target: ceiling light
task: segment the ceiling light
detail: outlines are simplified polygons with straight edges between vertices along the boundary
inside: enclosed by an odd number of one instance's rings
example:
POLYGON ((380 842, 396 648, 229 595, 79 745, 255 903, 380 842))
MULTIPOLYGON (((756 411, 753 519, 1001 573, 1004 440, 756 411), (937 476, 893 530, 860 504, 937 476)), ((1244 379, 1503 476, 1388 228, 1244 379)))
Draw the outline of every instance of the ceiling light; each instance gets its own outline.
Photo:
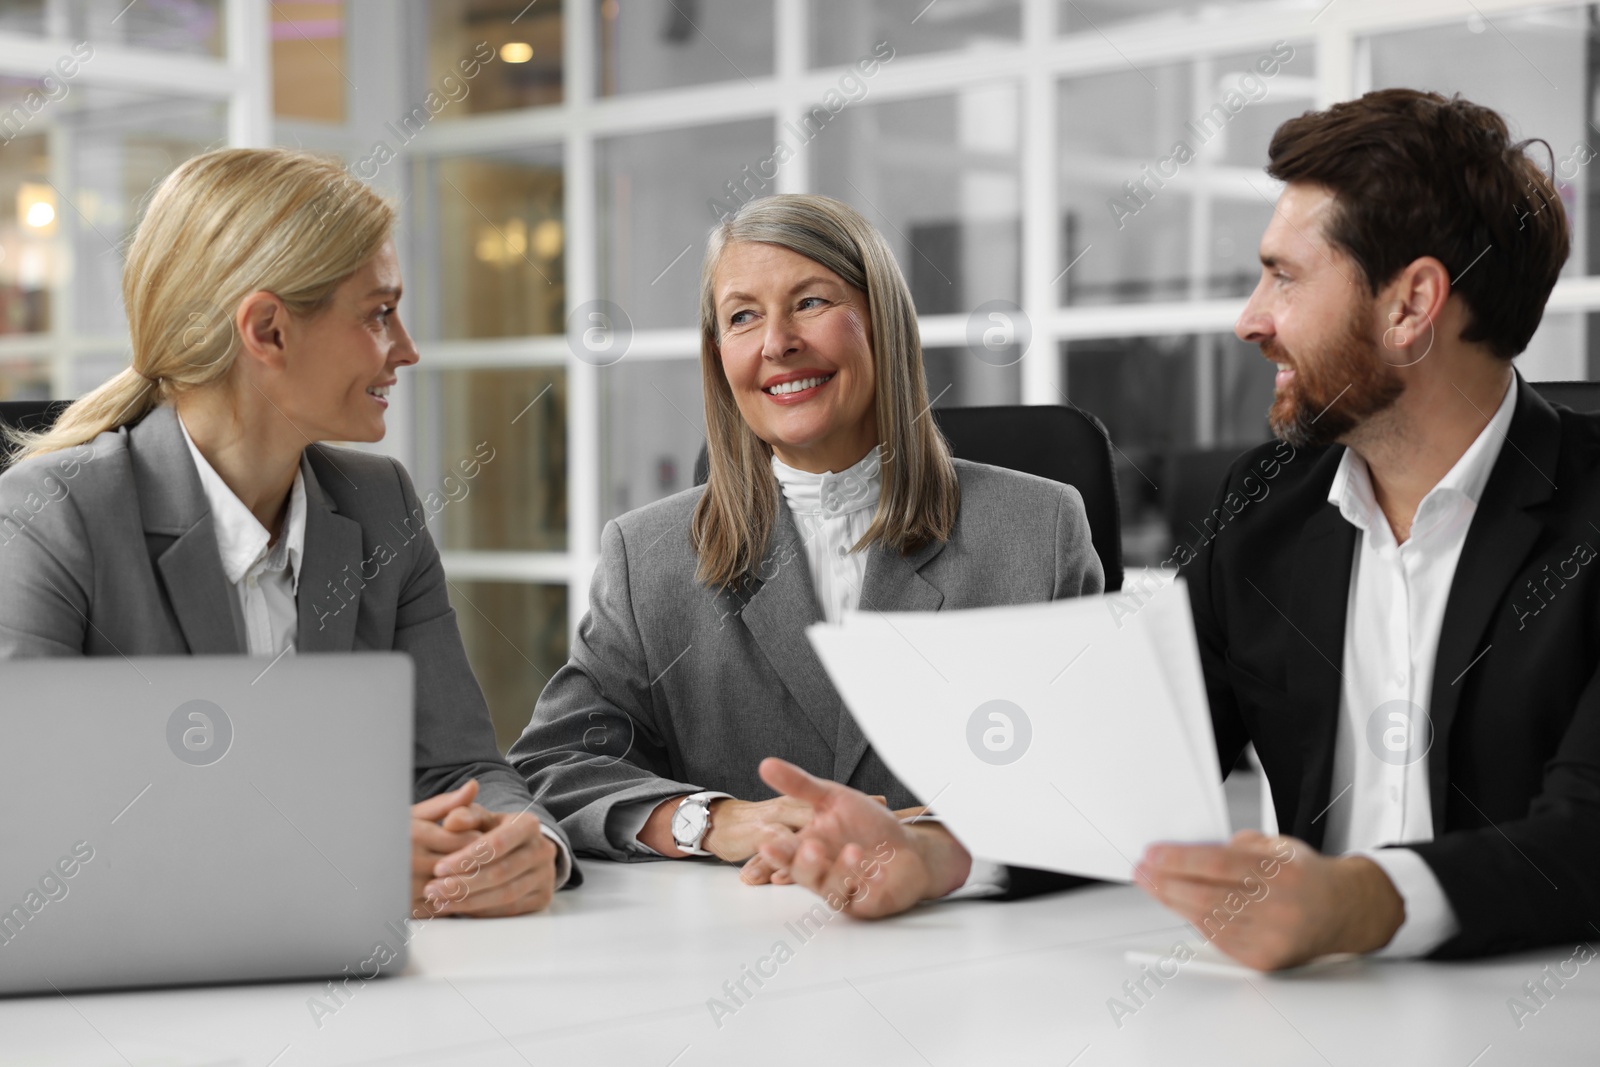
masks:
POLYGON ((23 225, 34 231, 50 232, 53 228, 56 218, 55 197, 53 189, 48 184, 25 182, 20 185, 17 198, 17 208, 18 216, 23 225))
POLYGON ((564 237, 562 223, 554 219, 544 219, 533 230, 532 245, 535 253, 541 260, 551 260, 561 253, 564 237))
POLYGON ((501 46, 499 54, 501 59, 508 63, 519 64, 528 62, 533 56, 533 49, 531 45, 525 42, 509 42, 501 46))

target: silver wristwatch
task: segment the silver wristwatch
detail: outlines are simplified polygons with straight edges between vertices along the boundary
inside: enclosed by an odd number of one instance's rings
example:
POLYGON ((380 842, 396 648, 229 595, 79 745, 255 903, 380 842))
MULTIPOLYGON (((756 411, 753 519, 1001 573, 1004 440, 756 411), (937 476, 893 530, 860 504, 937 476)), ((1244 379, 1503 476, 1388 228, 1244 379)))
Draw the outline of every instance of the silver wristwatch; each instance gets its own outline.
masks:
POLYGON ((682 852, 698 856, 706 856, 712 854, 700 847, 710 827, 709 805, 713 800, 728 797, 729 794, 712 791, 703 791, 685 797, 678 805, 673 814, 671 825, 675 845, 682 852))

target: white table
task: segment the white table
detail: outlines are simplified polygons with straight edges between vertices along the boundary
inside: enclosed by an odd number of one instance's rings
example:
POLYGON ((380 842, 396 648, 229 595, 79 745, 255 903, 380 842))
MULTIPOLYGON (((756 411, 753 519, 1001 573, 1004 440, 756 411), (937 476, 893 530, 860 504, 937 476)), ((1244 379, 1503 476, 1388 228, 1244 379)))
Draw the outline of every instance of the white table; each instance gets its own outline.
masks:
POLYGON ((1107 886, 1014 903, 976 901, 936 906, 876 924, 835 916, 804 941, 789 927, 820 901, 796 887, 744 887, 730 867, 680 861, 625 866, 587 861, 585 887, 560 894, 546 915, 487 921, 443 919, 418 925, 406 974, 356 987, 345 1004, 317 1025, 307 1002, 321 987, 310 983, 0 1000, 0 1065, 300 1067, 313 1064, 484 1065, 606 1064, 684 1067, 707 1064, 1044 1065, 1176 1064, 1491 1067, 1514 1064, 1594 1062, 1600 1005, 1600 964, 1585 964, 1519 1029, 1507 1004, 1529 982, 1573 955, 1573 947, 1471 964, 1346 962, 1318 972, 1271 976, 1181 970, 1118 1024, 1107 1004, 1140 969, 1124 955, 1131 948, 1163 949, 1192 932, 1131 887, 1107 886), (736 980, 781 940, 794 952, 769 979, 718 1026, 706 1002, 736 980))

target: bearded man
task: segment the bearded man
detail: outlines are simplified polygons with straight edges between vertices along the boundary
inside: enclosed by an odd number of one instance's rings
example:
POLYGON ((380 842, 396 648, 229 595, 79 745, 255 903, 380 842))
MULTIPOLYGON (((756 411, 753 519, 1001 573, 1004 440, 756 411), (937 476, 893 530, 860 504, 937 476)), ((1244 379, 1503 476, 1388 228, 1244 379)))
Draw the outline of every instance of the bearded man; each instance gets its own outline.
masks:
MULTIPOLYGON (((1136 881, 1235 958, 1258 969, 1287 968, 1333 952, 1434 958, 1479 956, 1590 938, 1600 925, 1600 565, 1600 418, 1549 404, 1512 367, 1534 333, 1569 250, 1568 221, 1555 186, 1495 112, 1457 97, 1392 88, 1295 118, 1275 132, 1266 171, 1286 184, 1260 244, 1261 277, 1235 328, 1278 368, 1269 424, 1279 441, 1240 456, 1220 490, 1218 508, 1250 497, 1207 542, 1183 553, 1221 765, 1226 770, 1253 741, 1270 784, 1280 837, 1246 831, 1224 845, 1154 845, 1137 864, 1136 881), (1270 495, 1249 492, 1258 465, 1273 472, 1270 495)), ((814 892, 836 892, 866 848, 886 841, 909 860, 884 868, 885 885, 850 909, 868 916, 902 909, 961 883, 971 859, 943 827, 927 821, 902 827, 868 799, 767 760, 767 782, 812 803, 817 814, 802 832, 773 831, 762 858, 814 892)))

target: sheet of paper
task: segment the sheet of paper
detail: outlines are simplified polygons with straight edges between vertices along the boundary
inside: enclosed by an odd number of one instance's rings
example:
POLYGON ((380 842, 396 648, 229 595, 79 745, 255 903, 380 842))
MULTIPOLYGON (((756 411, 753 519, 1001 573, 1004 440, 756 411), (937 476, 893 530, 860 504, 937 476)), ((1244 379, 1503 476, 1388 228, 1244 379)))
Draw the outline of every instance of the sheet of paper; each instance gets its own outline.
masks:
MULTIPOLYGON (((807 634, 848 707, 891 770, 933 809, 974 854, 995 861, 1126 881, 1145 846, 1156 841, 1221 841, 1229 832, 1197 657, 1192 671, 1181 665, 1187 605, 1179 586, 1154 593, 1130 612, 1127 601, 1087 597, 1036 605, 931 613, 850 613, 839 626, 814 625, 807 634)), ((1185 637, 1193 656, 1192 625, 1185 637)))
POLYGON ((1144 570, 1144 579, 1131 593, 1125 580, 1123 593, 1113 594, 1127 599, 1126 607, 1118 611, 1119 618, 1131 618, 1124 611, 1146 614, 1150 640, 1163 669, 1163 676, 1188 736, 1200 775, 1217 782, 1219 787, 1206 793, 1215 810, 1211 811, 1220 826, 1230 826, 1202 671, 1186 582, 1175 578, 1174 572, 1151 568, 1144 570))

